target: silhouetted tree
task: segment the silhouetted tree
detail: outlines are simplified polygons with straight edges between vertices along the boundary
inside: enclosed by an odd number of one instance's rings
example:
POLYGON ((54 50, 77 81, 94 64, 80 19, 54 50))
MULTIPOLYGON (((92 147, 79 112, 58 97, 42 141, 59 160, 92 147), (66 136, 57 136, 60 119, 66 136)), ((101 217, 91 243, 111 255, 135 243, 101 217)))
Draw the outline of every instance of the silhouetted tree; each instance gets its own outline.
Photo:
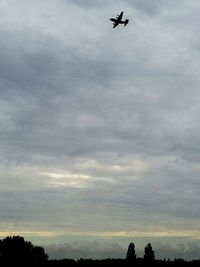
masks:
POLYGON ((25 241, 23 237, 17 236, 13 236, 11 237, 7 237, 0 241, 0 258, 1 262, 5 262, 30 263, 41 263, 47 261, 48 257, 43 248, 38 246, 33 246, 31 242, 25 241))
POLYGON ((126 258, 127 260, 132 262, 136 260, 135 245, 133 242, 131 244, 130 242, 128 249, 126 258))
POLYGON ((148 243, 144 250, 144 254, 145 252, 144 256, 144 260, 150 262, 154 261, 155 257, 154 252, 152 248, 151 243, 148 243))

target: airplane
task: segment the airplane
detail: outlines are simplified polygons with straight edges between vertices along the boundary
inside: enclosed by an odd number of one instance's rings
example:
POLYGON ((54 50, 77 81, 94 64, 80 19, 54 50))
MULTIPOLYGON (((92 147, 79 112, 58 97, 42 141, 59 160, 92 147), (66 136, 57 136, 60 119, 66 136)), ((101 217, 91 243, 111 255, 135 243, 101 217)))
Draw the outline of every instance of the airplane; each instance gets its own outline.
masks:
POLYGON ((130 21, 127 19, 124 21, 122 21, 123 14, 123 10, 120 14, 121 15, 117 15, 116 19, 114 18, 109 19, 113 22, 113 28, 114 28, 119 24, 124 24, 125 27, 128 23, 130 21))

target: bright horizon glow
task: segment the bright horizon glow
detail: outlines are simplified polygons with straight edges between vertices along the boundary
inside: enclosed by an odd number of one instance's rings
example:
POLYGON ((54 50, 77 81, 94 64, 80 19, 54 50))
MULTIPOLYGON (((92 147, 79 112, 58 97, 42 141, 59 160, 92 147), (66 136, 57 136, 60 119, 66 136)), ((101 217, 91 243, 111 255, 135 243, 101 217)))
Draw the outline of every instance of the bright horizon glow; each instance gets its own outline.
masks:
POLYGON ((3 237, 15 235, 27 236, 44 237, 73 236, 96 237, 96 238, 100 237, 111 238, 125 238, 130 237, 128 238, 148 237, 156 238, 159 237, 182 237, 196 240, 200 238, 200 231, 194 231, 190 230, 186 231, 181 230, 177 231, 178 230, 171 231, 167 231, 147 232, 149 231, 143 232, 136 231, 130 232, 74 232, 56 231, 52 232, 42 231, 41 232, 35 231, 24 230, 20 231, 2 231, 0 232, 0 236, 3 237))

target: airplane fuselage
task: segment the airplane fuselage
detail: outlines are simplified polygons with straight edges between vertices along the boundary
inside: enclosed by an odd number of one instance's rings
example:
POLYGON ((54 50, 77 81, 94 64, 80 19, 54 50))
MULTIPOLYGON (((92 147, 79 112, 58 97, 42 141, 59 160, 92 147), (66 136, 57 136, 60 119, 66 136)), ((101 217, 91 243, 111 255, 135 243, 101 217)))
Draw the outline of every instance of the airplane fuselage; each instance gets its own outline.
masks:
POLYGON ((110 20, 116 23, 116 22, 120 24, 122 24, 126 22, 121 20, 120 21, 116 19, 112 18, 110 20))

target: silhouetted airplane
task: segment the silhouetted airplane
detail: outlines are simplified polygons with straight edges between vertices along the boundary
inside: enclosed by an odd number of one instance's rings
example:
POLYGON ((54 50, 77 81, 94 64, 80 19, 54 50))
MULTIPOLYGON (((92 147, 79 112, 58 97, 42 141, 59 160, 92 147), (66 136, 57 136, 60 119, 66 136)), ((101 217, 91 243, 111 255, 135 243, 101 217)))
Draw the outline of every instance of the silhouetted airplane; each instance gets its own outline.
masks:
POLYGON ((127 19, 124 21, 122 21, 123 14, 123 10, 120 15, 117 15, 116 19, 114 18, 109 19, 112 21, 113 21, 113 28, 114 28, 119 24, 124 24, 125 27, 128 23, 130 21, 127 19))

